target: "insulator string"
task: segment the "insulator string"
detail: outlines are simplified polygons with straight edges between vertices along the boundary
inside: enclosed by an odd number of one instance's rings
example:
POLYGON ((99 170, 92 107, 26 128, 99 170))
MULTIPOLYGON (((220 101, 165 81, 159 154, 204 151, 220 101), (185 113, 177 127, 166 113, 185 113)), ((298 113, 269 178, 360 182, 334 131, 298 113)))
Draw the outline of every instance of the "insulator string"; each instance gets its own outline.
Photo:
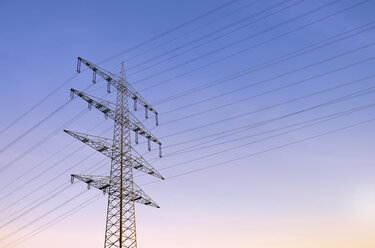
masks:
POLYGON ((111 83, 107 82, 107 93, 111 93, 110 84, 111 83))
POLYGON ((79 60, 77 60, 77 72, 80 73, 81 71, 81 61, 79 60))
POLYGON ((95 85, 96 83, 96 70, 93 70, 93 77, 92 81, 95 85))

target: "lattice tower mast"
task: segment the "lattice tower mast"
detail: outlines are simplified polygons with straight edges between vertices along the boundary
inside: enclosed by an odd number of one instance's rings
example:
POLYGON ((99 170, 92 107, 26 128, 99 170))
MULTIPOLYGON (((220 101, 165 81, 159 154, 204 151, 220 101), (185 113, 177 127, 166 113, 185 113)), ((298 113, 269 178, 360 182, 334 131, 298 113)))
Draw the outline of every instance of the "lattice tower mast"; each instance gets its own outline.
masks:
POLYGON ((92 186, 108 194, 108 201, 105 238, 104 248, 137 248, 135 208, 135 202, 159 208, 159 206, 134 183, 134 175, 133 170, 136 169, 159 178, 164 179, 140 154, 136 152, 132 146, 131 137, 131 131, 135 132, 135 140, 138 144, 138 135, 140 134, 148 139, 148 149, 151 150, 150 143, 151 141, 159 145, 159 154, 161 158, 161 142, 149 131, 145 127, 130 111, 129 102, 129 98, 134 99, 134 109, 137 110, 137 103, 145 108, 145 115, 148 119, 148 111, 155 113, 156 125, 158 125, 158 114, 130 85, 126 79, 124 65, 122 62, 121 77, 104 70, 88 61, 78 57, 77 71, 80 72, 81 63, 87 65, 93 72, 93 82, 96 83, 96 76, 97 74, 107 81, 107 89, 110 93, 110 85, 114 86, 116 90, 116 104, 105 101, 71 88, 71 97, 78 96, 88 102, 90 109, 92 105, 107 116, 114 120, 114 125, 113 140, 66 130, 64 131, 84 143, 107 156, 111 159, 111 166, 109 176, 80 175, 72 174, 71 176, 72 184, 75 178, 88 184, 88 188, 92 186))

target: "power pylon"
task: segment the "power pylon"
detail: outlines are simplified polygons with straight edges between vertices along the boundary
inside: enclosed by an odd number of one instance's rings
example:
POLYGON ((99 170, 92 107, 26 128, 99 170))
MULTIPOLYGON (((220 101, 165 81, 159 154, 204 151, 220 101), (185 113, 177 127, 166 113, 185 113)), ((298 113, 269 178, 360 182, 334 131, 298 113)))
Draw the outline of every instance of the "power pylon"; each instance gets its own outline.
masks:
POLYGON ((130 112, 129 103, 129 98, 134 100, 134 109, 137 110, 137 103, 145 108, 145 116, 147 119, 149 110, 155 114, 156 124, 158 126, 158 113, 131 86, 126 79, 124 65, 122 62, 121 76, 118 76, 99 67, 86 60, 78 57, 77 66, 77 72, 80 73, 81 63, 85 64, 89 68, 93 71, 93 82, 96 83, 96 75, 102 77, 107 83, 107 91, 110 92, 111 85, 117 90, 116 103, 114 104, 97 98, 74 89, 71 89, 71 97, 77 96, 85 100, 89 104, 89 108, 94 107, 105 114, 105 116, 111 118, 114 122, 113 140, 86 134, 65 130, 65 132, 103 154, 111 159, 110 176, 79 175, 71 174, 71 181, 73 184, 75 178, 88 184, 88 188, 93 187, 99 189, 108 195, 108 201, 105 238, 104 248, 137 248, 135 209, 135 203, 139 203, 159 208, 159 207, 141 188, 134 183, 134 178, 133 169, 138 170, 161 179, 165 179, 132 147, 131 138, 131 131, 135 132, 135 142, 138 143, 138 135, 144 136, 148 141, 148 149, 151 150, 150 143, 153 142, 159 145, 159 155, 161 158, 161 142, 130 112))

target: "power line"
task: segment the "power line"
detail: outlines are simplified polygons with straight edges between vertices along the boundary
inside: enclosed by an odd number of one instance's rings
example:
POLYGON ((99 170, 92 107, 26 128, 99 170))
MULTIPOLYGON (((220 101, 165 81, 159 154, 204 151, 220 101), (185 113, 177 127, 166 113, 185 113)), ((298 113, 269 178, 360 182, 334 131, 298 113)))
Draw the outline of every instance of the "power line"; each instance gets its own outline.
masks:
MULTIPOLYGON (((324 103, 310 107, 309 108, 294 112, 294 113, 282 116, 265 121, 252 124, 257 127, 260 124, 268 123, 288 117, 292 115, 295 115, 301 113, 319 108, 324 106, 328 106, 336 103, 349 100, 366 95, 371 94, 375 92, 375 86, 374 86, 358 91, 348 94, 342 97, 337 98, 333 100, 328 101, 324 103)), ((235 148, 228 148, 224 150, 222 150, 218 152, 212 153, 196 158, 183 162, 179 163, 160 169, 160 171, 172 168, 196 161, 201 159, 206 158, 220 154, 235 149, 239 148, 237 147, 235 148)))
MULTIPOLYGON (((340 1, 341 0, 333 0, 333 1, 308 11, 295 17, 291 18, 287 20, 265 29, 265 30, 260 31, 245 37, 213 50, 200 55, 185 62, 176 65, 151 75, 135 81, 133 84, 136 84, 144 81, 151 78, 173 70, 185 65, 196 61, 203 58, 214 54, 222 51, 233 46, 241 43, 255 37, 268 32, 282 26, 290 23, 307 16, 322 10, 340 1)), ((152 87, 153 86, 150 86, 139 91, 143 91, 152 87)), ((264 17, 263 17, 259 19, 264 19, 264 17)), ((365 0, 366 2, 370 0, 365 0)), ((235 55, 230 55, 233 56, 235 55)))
POLYGON ((22 213, 20 214, 8 221, 3 224, 0 225, 0 229, 1 229, 17 220, 18 219, 22 217, 33 210, 40 206, 44 203, 49 201, 53 199, 68 188, 70 188, 70 185, 65 185, 65 187, 59 190, 45 199, 41 202, 37 204, 36 204, 28 209, 22 213))
POLYGON ((1 238, 0 237, 0 242, 2 242, 12 236, 24 229, 32 224, 33 224, 45 217, 62 207, 71 202, 82 195, 87 192, 86 190, 82 192, 65 201, 61 204, 49 211, 38 217, 19 228, 13 231, 1 238))
MULTIPOLYGON (((37 143, 21 154, 0 168, 0 173, 5 171, 7 169, 14 165, 15 163, 19 161, 27 155, 42 145, 46 142, 52 137, 59 133, 62 129, 62 128, 59 129, 54 131, 45 137, 37 143)), ((63 126, 69 125, 79 119, 86 111, 86 110, 79 112, 79 115, 76 116, 66 122, 63 126)))
MULTIPOLYGON (((364 79, 367 79, 372 78, 370 77, 366 78, 364 79)), ((362 80, 364 80, 363 78, 362 80)), ((12 191, 11 193, 13 193, 12 191)), ((357 81, 356 80, 356 82, 357 82, 357 81)), ((50 169, 50 168, 49 167, 49 169, 50 169)), ((47 168, 47 170, 48 170, 48 169, 47 168)), ((35 179, 35 178, 34 177, 34 179, 35 179)))
POLYGON ((84 208, 90 205, 104 196, 101 193, 91 198, 87 201, 86 201, 82 204, 77 205, 77 206, 61 215, 49 222, 32 231, 18 239, 6 245, 5 244, 5 248, 10 247, 14 247, 31 238, 45 230, 60 222, 70 216, 84 208))
MULTIPOLYGON (((355 51, 358 51, 360 49, 367 48, 375 43, 370 43, 370 44, 360 47, 362 48, 355 49, 350 51, 337 56, 331 57, 333 58, 337 58, 339 56, 345 55, 355 51)), ((251 85, 251 86, 266 82, 266 81, 270 81, 268 80, 264 80, 261 82, 259 82, 251 85)), ((188 118, 186 117, 184 117, 179 119, 171 121, 168 123, 172 123, 172 122, 188 118)), ((193 115, 191 116, 193 116, 205 113, 208 111, 202 111, 204 112, 197 113, 193 115)), ((245 88, 251 87, 250 86, 246 86, 246 87, 241 88, 241 90, 245 88)), ((302 69, 298 69, 298 70, 291 71, 294 72, 301 70, 302 69)), ((286 75, 290 73, 289 71, 288 73, 281 74, 284 75, 286 75)), ((319 63, 315 63, 312 65, 315 65, 322 62, 317 62, 319 63)), ((276 78, 278 78, 281 76, 277 76, 272 79, 276 78)), ((328 61, 330 59, 328 59, 324 61, 328 61)), ((301 68, 304 69, 308 67, 306 67, 301 68)), ((221 107, 215 107, 217 109, 221 107)), ((310 67, 311 65, 307 66, 310 67)), ((239 100, 238 102, 240 102, 239 100)), ((168 124, 167 122, 166 124, 168 124)))
MULTIPOLYGON (((50 166, 46 169, 41 172, 36 176, 24 182, 16 188, 9 192, 5 195, 0 198, 0 200, 3 200, 12 195, 16 192, 25 187, 30 183, 32 182, 49 171, 68 159, 75 154, 76 154, 84 148, 85 147, 81 147, 77 149, 65 156, 57 162, 50 166)), ((0 211, 1 213, 1 209, 0 211)))
MULTIPOLYGON (((30 182, 38 178, 40 176, 46 172, 54 167, 55 167, 65 160, 69 158, 69 157, 73 155, 85 147, 86 146, 81 146, 81 147, 75 150, 69 154, 68 155, 57 162, 52 166, 49 167, 42 171, 38 176, 34 176, 30 181, 30 182)), ((23 182, 23 184, 16 189, 11 192, 12 193, 13 193, 19 190, 18 189, 23 187, 27 185, 29 182, 23 182)), ((110 129, 107 129, 100 133, 102 134, 108 131, 110 129)), ((86 159, 95 154, 96 153, 91 153, 86 159)), ((21 176, 24 176, 30 172, 26 172, 26 173, 21 176)), ((0 198, 3 199, 4 199, 5 195, 4 197, 0 198)), ((9 194, 5 196, 7 196, 11 195, 9 194)), ((12 181, 10 184, 13 183, 12 181)), ((78 164, 79 163, 75 164, 78 165, 78 164)), ((72 166, 71 168, 73 168, 72 166)), ((0 211, 1 213, 1 209, 0 211)))
MULTIPOLYGON (((1 225, 0 228, 4 227, 9 224, 20 218, 38 207, 39 207, 51 199, 56 197, 71 187, 68 185, 64 182, 64 183, 55 188, 37 199, 36 199, 29 203, 24 207, 16 211, 11 214, 7 215, 7 217, 1 220, 0 223, 12 218, 11 220, 1 225), (16 215, 18 216, 11 218, 16 215)), ((84 173, 95 172, 101 169, 104 160, 101 160, 93 165, 95 166, 82 172, 84 173)), ((6 207, 9 208, 13 205, 12 204, 8 206, 6 207)))
MULTIPOLYGON (((371 30, 375 28, 375 26, 369 26, 375 23, 374 20, 364 25, 362 25, 350 30, 331 37, 313 44, 278 57, 268 60, 264 62, 237 72, 204 84, 198 87, 176 94, 170 97, 165 98, 155 103, 154 105, 158 105, 164 103, 189 95, 190 95, 208 88, 224 83, 237 78, 245 76, 249 74, 275 65, 308 53, 336 43, 343 40, 353 37, 367 31, 371 30), (349 35, 340 38, 335 40, 333 40, 345 34, 349 34, 349 35), (350 33, 354 31, 356 30, 358 31, 350 35, 350 33), (366 27, 366 29, 361 30, 361 29, 366 27)), ((247 88, 240 88, 236 89, 222 93, 216 96, 210 97, 191 103, 187 105, 180 106, 170 110, 161 113, 162 115, 169 114, 173 112, 177 111, 202 103, 224 96, 240 91, 247 88)), ((320 63, 330 60, 331 59, 327 58, 328 60, 321 60, 320 63)), ((309 66, 313 66, 317 63, 313 63, 309 66)), ((335 57, 329 57, 333 59, 335 57)))
MULTIPOLYGON (((205 17, 233 4, 239 0, 233 0, 226 3, 208 11, 196 17, 174 27, 164 32, 142 42, 141 42, 134 46, 103 60, 99 64, 105 63, 111 60, 128 52, 143 46, 163 37, 184 27, 205 17)), ((65 86, 70 82, 77 77, 77 74, 73 74, 66 80, 60 85, 54 89, 48 94, 30 108, 18 117, 4 128, 0 131, 0 135, 4 133, 34 110, 41 105, 53 95, 65 86)))
MULTIPOLYGON (((309 94, 299 97, 277 104, 272 105, 267 107, 267 109, 275 107, 280 106, 279 104, 283 105, 289 103, 301 100, 314 96, 328 92, 334 90, 338 88, 345 87, 348 85, 364 81, 370 79, 374 77, 374 75, 369 75, 371 76, 363 77, 363 78, 348 82, 347 83, 322 90, 309 94)), ((167 138, 182 134, 187 132, 194 131, 206 127, 211 127, 218 124, 236 119, 255 113, 254 111, 248 111, 250 112, 243 113, 229 117, 216 121, 208 123, 198 126, 179 131, 165 136, 161 138, 167 138)), ((259 109, 255 111, 262 111, 264 110, 259 109)))
MULTIPOLYGON (((367 92, 366 92, 363 90, 355 93, 353 93, 347 96, 339 98, 339 99, 343 100, 344 99, 348 99, 350 95, 350 99, 351 97, 355 97, 365 94, 369 93, 367 92), (361 92, 364 92, 360 94, 357 94, 361 92)), ((375 87, 372 87, 368 89, 374 88, 375 87)))
POLYGON ((114 55, 110 57, 99 62, 98 64, 102 64, 106 62, 138 48, 154 41, 163 37, 168 34, 172 33, 186 26, 218 11, 237 2, 239 0, 233 0, 226 3, 206 12, 188 21, 178 25, 162 33, 157 35, 134 46, 114 55))
MULTIPOLYGON (((240 140, 246 139, 282 130, 287 129, 293 127, 300 126, 307 123, 307 125, 281 133, 277 134, 258 140, 254 141, 250 143, 243 144, 240 146, 245 146, 249 144, 253 144, 276 137, 292 132, 308 127, 315 125, 332 120, 338 118, 374 107, 375 103, 370 104, 358 107, 332 114, 321 117, 316 118, 306 121, 299 122, 295 124, 289 125, 282 127, 253 134, 246 136, 238 137, 234 139, 224 141, 219 143, 215 143, 211 145, 201 146, 207 144, 219 139, 233 135, 234 133, 217 138, 207 141, 201 143, 187 148, 184 148, 174 152, 165 154, 164 157, 168 157, 196 151, 201 151, 202 149, 206 149, 211 148, 215 146, 236 142, 240 140)), ((244 131, 241 130, 235 133, 240 133, 244 131)))
MULTIPOLYGON (((52 154, 48 157, 37 164, 22 174, 16 176, 18 177, 5 185, 2 186, 0 190, 0 192, 4 191, 6 189, 10 186, 22 179, 25 176, 30 173, 34 170, 38 168, 46 162, 69 147, 76 142, 74 141, 72 141, 57 151, 52 154)), ((106 121, 104 120, 90 129, 88 130, 90 131, 96 128, 101 125, 106 121)), ((65 124, 64 127, 66 127, 65 124)), ((60 133, 60 130, 59 131, 60 133)))
POLYGON ((48 115, 48 116, 44 118, 40 121, 25 132, 3 147, 0 151, 0 153, 2 153, 10 148, 16 143, 32 131, 43 123, 48 119, 53 116, 59 111, 65 107, 73 101, 69 100, 68 101, 48 115))
MULTIPOLYGON (((81 146, 81 147, 72 152, 62 159, 45 169, 36 176, 35 176, 26 182, 24 182, 18 187, 2 197, 0 199, 1 200, 13 194, 21 189, 47 172, 51 169, 55 167, 60 164, 68 158, 82 149, 85 146, 81 146)), ((80 163, 89 158, 95 154, 97 153, 93 152, 83 160, 82 160, 63 172, 53 178, 46 183, 39 187, 35 190, 32 192, 34 193, 46 186, 54 180, 60 176, 64 175, 66 172, 74 168, 80 164, 80 163)), ((25 199, 25 198, 30 196, 30 194, 26 194, 18 200, 14 201, 13 203, 2 209, 0 211, 1 212, 14 205, 17 204, 20 199, 25 199)), ((28 174, 34 169, 40 165, 39 163, 38 165, 33 167, 32 170, 30 170, 20 176, 20 177, 6 185, 3 187, 6 188, 12 184, 20 178, 28 174)), ((106 129, 102 132, 99 134, 101 135, 105 133, 111 129, 112 128, 107 128, 109 129, 106 129)), ((90 129, 91 130, 95 128, 104 122, 100 123, 100 124, 95 126, 94 128, 90 129)))
MULTIPOLYGON (((53 90, 43 98, 30 108, 18 117, 4 128, 0 131, 0 135, 7 131, 8 130, 26 116, 31 112, 42 104, 56 92, 61 89, 76 77, 78 76, 75 74, 74 74, 66 80, 60 85, 53 90)), ((2 152, 1 150, 0 153, 2 152)), ((66 102, 65 104, 67 104, 66 102)))
MULTIPOLYGON (((359 122, 346 126, 316 135, 312 136, 292 142, 270 148, 259 152, 253 153, 243 156, 222 162, 213 164, 209 166, 203 167, 195 170, 191 170, 186 172, 174 175, 167 178, 168 180, 179 177, 209 169, 220 166, 227 165, 233 162, 242 160, 246 158, 252 157, 266 153, 272 151, 280 149, 296 144, 315 139, 324 136, 339 132, 344 130, 366 124, 370 122, 375 121, 375 118, 359 122)), ((71 210, 61 215, 55 219, 49 222, 29 233, 29 238, 43 231, 64 219, 65 219, 80 210, 96 201, 98 199, 99 195, 94 197, 89 201, 80 204, 71 210)), ((18 242, 13 247, 19 244, 26 239, 22 238, 13 242, 18 242)), ((159 182, 160 181, 153 181, 153 182, 142 184, 142 186, 152 184, 159 182)), ((9 247, 9 243, 8 245, 5 247, 9 247)))
MULTIPOLYGON (((8 197, 24 187, 41 176, 48 171, 63 162, 71 156, 76 153, 83 149, 84 146, 80 147, 82 148, 77 149, 51 166, 45 169, 36 176, 35 176, 29 180, 30 181, 25 182, 15 189, 6 195, 1 198, 1 200, 6 199, 4 198, 8 197)), ((39 188, 33 190, 33 194, 34 193, 46 186, 50 183, 52 182, 59 177, 64 175, 72 169, 80 165, 80 164, 96 154, 94 151, 93 153, 91 153, 83 159, 76 163, 72 166, 65 170, 42 185, 38 187, 39 188)), ((30 194, 27 194, 20 198, 21 199, 25 199, 25 198, 30 196, 30 194)), ((10 207, 8 205, 8 207, 1 209, 0 212, 4 211, 6 209, 10 207)), ((17 203, 18 199, 11 204, 11 206, 17 203)))
MULTIPOLYGON (((343 97, 338 98, 335 100, 329 102, 324 105, 325 106, 338 102, 344 101, 355 98, 361 96, 374 93, 375 91, 375 86, 371 87, 370 87, 364 90, 361 90, 354 93, 349 94, 343 97)), ((178 163, 175 164, 170 166, 159 169, 161 171, 179 166, 196 161, 201 159, 210 157, 229 151, 239 148, 240 147, 233 147, 213 153, 189 160, 184 162, 178 163)))
MULTIPOLYGON (((155 84, 140 90, 140 92, 162 85, 180 77, 184 76, 191 73, 204 68, 211 65, 223 60, 234 56, 240 54, 249 50, 270 42, 280 38, 289 34, 300 30, 317 23, 327 19, 356 7, 363 4, 370 0, 366 0, 359 3, 346 8, 324 17, 298 27, 280 35, 274 37, 265 41, 257 43, 256 44, 228 56, 223 57, 216 60, 207 64, 186 72, 155 84)), ((181 97, 180 94, 184 96, 189 94, 189 90, 186 92, 178 93, 177 96, 171 96, 165 99, 163 99, 152 104, 157 105, 168 101, 172 98, 175 99, 181 97)), ((277 62, 278 63, 282 62, 289 59, 285 59, 285 60, 277 62)), ((103 88, 105 86, 102 86, 97 89, 103 88)), ((292 54, 287 54, 285 56, 289 56, 292 54)), ((159 75, 160 71, 159 73, 154 75, 159 75)), ((294 57, 288 58, 290 59, 294 57)), ((166 70, 170 70, 170 68, 166 70)), ((295 51, 296 52, 299 50, 295 51)), ((270 62, 272 61, 267 61, 270 62)), ((242 72, 237 72, 240 73, 242 72)))
MULTIPOLYGON (((292 142, 270 148, 259 152, 253 153, 233 159, 214 164, 194 170, 168 177, 165 179, 170 179, 175 178, 194 173, 198 172, 212 168, 230 164, 231 163, 237 161, 243 160, 243 159, 266 153, 272 151, 287 147, 293 145, 307 141, 311 140, 327 135, 339 132, 343 130, 355 127, 369 123, 375 121, 375 118, 374 118, 359 122, 337 129, 336 129, 316 135, 312 136, 292 142)), ((148 183, 149 184, 152 184, 158 182, 156 181, 148 183)), ((142 185, 148 185, 144 184, 142 185)))
MULTIPOLYGON (((82 162, 83 162, 94 155, 95 154, 89 154, 91 155, 87 156, 83 159, 76 163, 72 166, 55 176, 35 189, 33 189, 31 193, 24 194, 23 196, 17 199, 10 204, 5 207, 1 209, 2 212, 12 207, 16 204, 19 203, 20 200, 24 200, 36 193, 42 189, 46 187, 51 183, 53 182, 58 178, 62 176, 67 176, 67 173, 78 166, 82 164, 82 162)), ((103 159, 99 161, 101 162, 105 159, 103 159)))
MULTIPOLYGON (((344 87, 348 86, 352 84, 356 83, 373 78, 375 75, 371 75, 357 80, 352 81, 326 89, 307 95, 290 100, 282 103, 276 104, 257 110, 256 110, 251 113, 262 111, 266 109, 270 109, 271 107, 280 106, 284 104, 307 98, 308 97, 314 96, 344 87)), ((259 123, 249 125, 252 127, 258 127, 260 123, 261 124, 266 124, 272 121, 279 120, 283 118, 289 117, 293 115, 301 113, 318 108, 319 107, 326 106, 337 102, 342 101, 342 98, 339 98, 332 101, 328 101, 328 102, 310 107, 306 109, 298 111, 294 113, 275 118, 272 119, 267 121, 263 121, 259 123)), ((351 96, 351 94, 349 95, 344 97, 345 100, 349 96, 351 96)), ((353 93, 356 94, 361 92, 363 91, 358 91, 360 92, 353 93)), ((243 131, 243 128, 240 129, 243 131)), ((35 179, 34 177, 33 180, 35 179)))
MULTIPOLYGON (((66 122, 59 128, 54 131, 45 137, 36 144, 31 147, 27 150, 19 155, 4 166, 0 169, 0 173, 4 171, 15 164, 15 163, 19 161, 23 158, 28 154, 47 142, 47 141, 60 132, 65 128, 81 118, 89 111, 85 107, 85 109, 74 116, 66 122)), ((41 121, 28 130, 27 132, 20 136, 18 140, 16 141, 18 141, 26 136, 25 135, 33 130, 43 122, 47 120, 47 119, 51 117, 51 115, 49 115, 41 121)), ((61 107, 54 111, 54 114, 61 110, 61 107)), ((74 99, 71 99, 67 102, 70 102, 74 99)), ((85 89, 91 88, 91 84, 90 86, 85 89)))
MULTIPOLYGON (((177 47, 162 53, 128 68, 128 71, 132 71, 134 69, 172 53, 179 51, 181 49, 197 42, 218 34, 228 29, 244 22, 275 8, 279 7, 285 3, 292 1, 290 0, 283 0, 269 7, 262 9, 262 10, 234 22, 223 27, 219 28, 200 37, 191 41, 185 43, 177 47)), ((199 45, 193 47, 178 54, 163 60, 139 70, 129 74, 129 76, 137 74, 140 72, 144 71, 169 60, 178 56, 182 54, 193 50, 221 38, 233 33, 234 32, 246 27, 257 22, 281 12, 304 1, 305 0, 301 0, 297 2, 280 10, 276 11, 271 14, 267 15, 267 16, 241 26, 233 31, 228 32, 199 45)))
MULTIPOLYGON (((157 83, 155 84, 140 90, 140 92, 165 84, 183 76, 187 75, 191 73, 202 69, 217 63, 224 60, 243 53, 255 48, 261 46, 270 42, 276 40, 292 33, 298 31, 322 21, 352 9, 369 1, 370 0, 366 0, 359 3, 346 8, 324 17, 308 23, 293 29, 287 32, 283 33, 265 41, 263 41, 234 53, 231 54, 220 58, 210 62, 204 65, 200 65, 200 66, 188 71, 157 83)), ((188 60, 185 64, 188 64, 192 61, 188 60)), ((161 103, 157 102, 153 105, 161 103)), ((159 72, 157 75, 161 74, 159 72)))
MULTIPOLYGON (((35 124, 33 126, 23 133, 6 145, 4 146, 0 152, 0 154, 7 150, 8 149, 21 140, 38 127, 49 119, 55 115, 69 104, 71 103, 73 99, 70 99, 62 105, 53 111, 51 113, 35 124)), ((8 163, 4 166, 0 168, 0 172, 2 172, 11 166, 22 158, 29 153, 34 150, 38 147, 43 144, 60 131, 61 131, 61 129, 57 129, 32 147, 8 163)), ((68 120, 64 125, 69 125, 73 123, 78 119, 84 114, 84 110, 77 115, 68 120)), ((90 88, 92 86, 91 85, 86 88, 86 90, 90 88)))
POLYGON ((176 40, 180 39, 188 35, 212 24, 222 20, 251 6, 258 2, 260 2, 260 0, 256 0, 243 6, 231 12, 227 13, 224 15, 218 17, 204 24, 201 24, 197 27, 189 31, 185 31, 184 33, 179 36, 164 42, 160 44, 149 49, 147 49, 136 55, 127 58, 127 61, 133 60, 133 59, 143 55, 149 52, 154 51, 159 48, 163 46, 165 46, 176 40))
MULTIPOLYGON (((375 59, 375 56, 370 58, 341 67, 310 77, 300 80, 298 80, 292 83, 279 87, 272 89, 256 94, 248 96, 244 98, 240 99, 224 104, 220 105, 198 112, 194 113, 178 118, 171 120, 167 122, 163 123, 163 125, 168 125, 179 121, 198 116, 217 110, 227 107, 253 99, 270 94, 275 92, 293 87, 328 75, 334 73, 356 66, 360 64, 372 61, 375 59)), ((262 82, 266 81, 270 81, 268 80, 263 80, 262 82)), ((375 45, 375 42, 372 44, 375 45)))

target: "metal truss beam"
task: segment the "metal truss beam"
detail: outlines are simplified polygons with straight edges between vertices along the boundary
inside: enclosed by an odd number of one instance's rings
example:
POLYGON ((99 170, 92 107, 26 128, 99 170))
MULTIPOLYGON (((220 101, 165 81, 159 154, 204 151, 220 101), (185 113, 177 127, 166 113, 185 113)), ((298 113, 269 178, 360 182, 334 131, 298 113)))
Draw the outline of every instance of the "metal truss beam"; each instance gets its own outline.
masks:
MULTIPOLYGON (((80 67, 81 63, 85 64, 88 67, 92 70, 93 70, 94 74, 93 75, 97 74, 105 80, 111 85, 115 87, 116 89, 121 91, 124 86, 122 82, 122 78, 110 72, 109 72, 102 68, 78 56, 77 61, 77 72, 80 72, 80 67)), ((128 84, 127 91, 127 97, 129 97, 142 106, 146 109, 152 112, 157 116, 158 112, 141 96, 139 94, 135 89, 128 84)))
MULTIPOLYGON (((110 183, 110 178, 107 176, 84 175, 78 175, 72 174, 71 177, 71 182, 73 183, 75 178, 87 184, 89 190, 91 186, 92 187, 93 187, 100 190, 104 193, 110 193, 108 188, 112 187, 116 189, 115 190, 119 191, 120 190, 120 186, 119 184, 114 182, 110 183)), ((157 208, 160 208, 139 186, 134 183, 134 201, 141 204, 157 208)), ((132 197, 132 192, 128 190, 123 191, 124 197, 128 198, 132 197)))
MULTIPOLYGON (((118 160, 120 156, 120 153, 112 148, 113 146, 109 143, 113 140, 109 139, 100 137, 87 134, 80 133, 67 130, 63 131, 67 133, 82 142, 112 159, 118 160)), ((132 152, 131 160, 134 164, 134 168, 145 173, 156 177, 160 179, 164 180, 164 177, 151 166, 135 149, 131 148, 132 152)))
MULTIPOLYGON (((89 106, 93 106, 94 107, 103 113, 108 117, 114 120, 115 120, 115 111, 112 106, 114 104, 110 102, 94 97, 86 93, 79 91, 75 89, 71 89, 71 91, 72 95, 70 96, 76 95, 78 96, 87 102, 88 102, 89 106)), ((131 129, 137 134, 139 134, 159 145, 159 149, 161 145, 161 142, 142 124, 134 115, 130 113, 130 121, 131 129)))

